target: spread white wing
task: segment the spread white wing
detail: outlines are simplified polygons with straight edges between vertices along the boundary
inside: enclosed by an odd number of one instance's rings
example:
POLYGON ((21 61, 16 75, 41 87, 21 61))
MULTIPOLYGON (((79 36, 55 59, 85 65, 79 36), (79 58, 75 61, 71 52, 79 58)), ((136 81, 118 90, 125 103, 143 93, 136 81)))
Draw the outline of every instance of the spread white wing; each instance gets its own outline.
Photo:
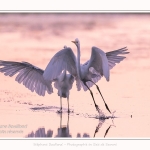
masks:
POLYGON ((4 73, 5 76, 9 76, 11 77, 17 74, 16 78, 14 79, 19 83, 23 83, 23 85, 31 91, 33 92, 34 90, 38 95, 43 96, 44 96, 46 91, 50 94, 53 93, 53 89, 51 83, 53 82, 46 82, 43 76, 44 71, 41 69, 27 62, 20 62, 4 61, 0 60, 0 72, 4 73))
POLYGON ((98 74, 105 77, 108 82, 109 80, 109 71, 108 60, 106 56, 105 52, 100 49, 96 47, 92 47, 91 57, 87 65, 88 65, 89 70, 91 67, 94 68, 94 69, 97 73, 98 74))
MULTIPOLYGON (((108 68, 109 66, 109 70, 113 68, 117 63, 119 63, 127 57, 123 56, 118 56, 121 55, 128 54, 127 49, 128 51, 127 47, 122 47, 124 48, 120 48, 120 49, 108 52, 105 53, 105 55, 104 57, 103 51, 101 55, 100 53, 99 55, 100 49, 96 50, 97 48, 95 49, 94 47, 92 50, 91 59, 87 61, 87 62, 82 65, 83 67, 88 66, 86 67, 90 67, 89 70, 92 74, 93 77, 92 80, 94 83, 98 82, 105 73, 106 79, 110 79, 108 78, 109 76, 108 68), (106 69, 102 64, 102 63, 106 63, 106 69), (104 67, 104 71, 103 73, 103 69, 104 67), (107 57, 107 62, 106 60, 107 57), (105 57, 106 56, 106 59, 105 57)), ((91 87, 94 85, 92 82, 88 81, 87 84, 90 88, 91 87)), ((86 91, 87 89, 87 87, 82 84, 83 89, 86 91)))
POLYGON ((65 48, 56 53, 50 61, 45 70, 43 76, 45 80, 50 81, 54 80, 55 79, 61 74, 63 70, 67 70, 73 77, 74 75, 74 77, 76 81, 77 89, 79 90, 81 89, 80 82, 77 75, 76 60, 76 58, 71 48, 67 47, 68 48, 65 48))
POLYGON ((109 69, 111 69, 118 63, 119 63, 127 57, 123 56, 118 56, 121 55, 127 54, 130 53, 126 51, 128 50, 127 47, 122 47, 124 48, 120 48, 120 49, 108 52, 106 52, 106 56, 108 60, 109 65, 109 69))

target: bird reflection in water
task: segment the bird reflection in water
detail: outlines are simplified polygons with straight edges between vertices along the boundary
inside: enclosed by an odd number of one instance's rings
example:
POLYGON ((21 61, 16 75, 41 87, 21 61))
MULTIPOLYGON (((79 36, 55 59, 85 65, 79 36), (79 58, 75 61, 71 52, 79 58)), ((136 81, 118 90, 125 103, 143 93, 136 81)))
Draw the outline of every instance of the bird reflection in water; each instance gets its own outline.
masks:
POLYGON ((35 134, 33 131, 25 137, 29 138, 27 137, 31 138, 32 137, 38 137, 36 138, 41 137, 52 137, 53 135, 53 131, 49 129, 46 134, 45 129, 43 126, 43 128, 39 128, 39 129, 35 131, 35 134))
POLYGON ((108 132, 112 126, 116 127, 114 124, 113 119, 116 117, 109 116, 104 118, 103 117, 99 119, 99 123, 95 130, 93 138, 94 137, 95 137, 96 134, 102 126, 106 119, 112 119, 112 121, 113 125, 110 125, 105 132, 104 137, 105 138, 108 133, 108 132))
MULTIPOLYGON (((66 137, 72 138, 72 135, 70 134, 69 127, 69 117, 70 115, 68 114, 67 124, 66 125, 62 125, 62 114, 58 114, 60 115, 60 126, 57 130, 57 135, 53 136, 56 138, 61 137, 67 138, 66 137)), ((45 137, 49 138, 51 137, 52 139, 53 135, 53 130, 49 129, 47 132, 47 134, 44 127, 43 127, 41 128, 40 128, 34 132, 33 131, 25 137, 28 138, 35 137, 39 138, 37 137, 45 137)), ((99 122, 95 130, 93 138, 94 136, 95 138, 96 134, 100 131, 99 130, 102 126, 106 119, 99 119, 99 122)), ((82 135, 79 133, 77 133, 76 137, 79 138, 84 137, 82 138, 88 137, 86 138, 90 138, 90 135, 87 133, 83 133, 83 135, 82 135)), ((113 126, 115 125, 110 125, 105 132, 104 139, 108 133, 108 132, 112 126, 113 126)))
MULTIPOLYGON (((86 137, 90 137, 89 134, 85 133, 83 135, 84 139, 86 137)), ((80 133, 78 133, 77 136, 77 138, 82 137, 80 133)))
POLYGON ((58 130, 58 134, 54 137, 72 137, 69 132, 69 113, 68 116, 67 125, 62 125, 62 114, 60 114, 60 128, 58 128, 57 132, 58 130))

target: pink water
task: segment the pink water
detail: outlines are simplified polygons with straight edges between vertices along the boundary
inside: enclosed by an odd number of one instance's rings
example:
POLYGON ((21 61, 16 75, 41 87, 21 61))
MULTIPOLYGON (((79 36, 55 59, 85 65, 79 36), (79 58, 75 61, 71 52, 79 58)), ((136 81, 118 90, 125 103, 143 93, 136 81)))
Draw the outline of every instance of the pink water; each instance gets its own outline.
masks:
MULTIPOLYGON (((150 122, 150 99, 149 101, 150 94, 149 90, 150 84, 149 78, 150 74, 150 14, 0 14, 0 60, 17 61, 27 61, 34 65, 44 69, 54 54, 60 50, 66 45, 72 48, 75 54, 77 53, 75 45, 71 41, 78 37, 81 44, 81 63, 85 62, 90 58, 92 46, 97 46, 106 52, 127 46, 130 53, 124 61, 114 67, 111 71, 109 83, 103 77, 98 83, 105 100, 112 111, 116 111, 115 116, 118 117, 113 120, 109 119, 102 122, 94 118, 98 114, 95 109, 90 93, 82 91, 77 92, 75 82, 70 94, 70 107, 75 111, 69 115, 69 122, 67 113, 63 113, 61 125, 64 125, 63 135, 71 137, 93 137, 97 126, 100 122, 100 128, 94 137, 99 137, 103 138, 107 129, 110 127, 105 138, 111 137, 112 138, 121 138, 150 137, 150 132, 149 128, 150 122), (67 121, 69 127, 65 128, 67 125, 67 121), (115 126, 109 126, 114 124, 115 126)), ((15 77, 12 78, 4 76, 1 72, 0 77, 0 115, 1 119, 0 124, 0 137, 28 137, 32 131, 38 136, 47 136, 51 137, 62 136, 60 129, 60 125, 61 117, 56 112, 59 108, 59 98, 55 89, 52 95, 47 94, 45 97, 41 97, 31 92, 22 85, 21 85, 14 81, 15 77), (24 125, 24 128, 7 128, 11 125, 24 125), (12 133, 12 131, 17 131, 16 133, 12 133)), ((106 109, 100 96, 95 86, 90 89, 93 91, 95 99, 97 103, 105 114, 109 116, 110 115, 106 109)), ((67 100, 63 98, 63 108, 67 109, 67 100)))

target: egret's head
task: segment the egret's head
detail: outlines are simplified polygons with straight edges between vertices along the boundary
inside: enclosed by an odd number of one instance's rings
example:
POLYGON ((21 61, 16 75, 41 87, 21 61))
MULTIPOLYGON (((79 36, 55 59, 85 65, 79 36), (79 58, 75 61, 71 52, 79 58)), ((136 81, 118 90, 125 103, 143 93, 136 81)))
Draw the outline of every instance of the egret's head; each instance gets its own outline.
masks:
POLYGON ((64 49, 67 48, 66 44, 65 46, 64 44, 64 49))
POLYGON ((72 42, 78 47, 80 44, 80 40, 79 42, 78 38, 76 38, 75 41, 70 41, 72 42))

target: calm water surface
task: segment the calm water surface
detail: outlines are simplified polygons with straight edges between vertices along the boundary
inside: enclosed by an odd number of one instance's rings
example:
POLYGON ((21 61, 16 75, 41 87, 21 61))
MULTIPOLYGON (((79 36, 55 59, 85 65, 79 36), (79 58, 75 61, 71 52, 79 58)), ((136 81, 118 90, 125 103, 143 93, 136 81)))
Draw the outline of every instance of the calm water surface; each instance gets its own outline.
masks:
MULTIPOLYGON (((56 113, 59 108, 59 98, 55 89, 52 95, 46 94, 46 97, 41 97, 31 92, 22 85, 15 82, 14 78, 7 77, 0 73, 0 115, 1 119, 0 126, 0 137, 78 137, 133 138, 150 137, 150 132, 149 128, 150 122, 150 91, 149 93, 150 81, 149 79, 150 73, 150 14, 0 14, 0 60, 19 61, 26 61, 43 69, 45 68, 49 61, 56 52, 62 49, 64 45, 71 47, 76 55, 76 46, 71 41, 78 37, 81 44, 81 64, 89 59, 91 54, 91 46, 97 46, 106 52, 118 49, 126 46, 130 52, 125 60, 115 66, 110 72, 110 80, 108 83, 103 77, 98 83, 105 100, 112 111, 116 111, 114 120, 108 119, 104 121, 94 118, 98 115, 93 104, 93 102, 89 92, 77 91, 75 83, 70 93, 70 108, 75 111, 68 116, 66 112, 67 106, 67 100, 63 98, 63 110, 65 111, 62 116, 56 113), (99 128, 98 132, 94 133, 98 126, 99 128)), ((93 92, 97 103, 106 116, 110 115, 106 109, 100 96, 94 86, 91 89, 93 92)))

